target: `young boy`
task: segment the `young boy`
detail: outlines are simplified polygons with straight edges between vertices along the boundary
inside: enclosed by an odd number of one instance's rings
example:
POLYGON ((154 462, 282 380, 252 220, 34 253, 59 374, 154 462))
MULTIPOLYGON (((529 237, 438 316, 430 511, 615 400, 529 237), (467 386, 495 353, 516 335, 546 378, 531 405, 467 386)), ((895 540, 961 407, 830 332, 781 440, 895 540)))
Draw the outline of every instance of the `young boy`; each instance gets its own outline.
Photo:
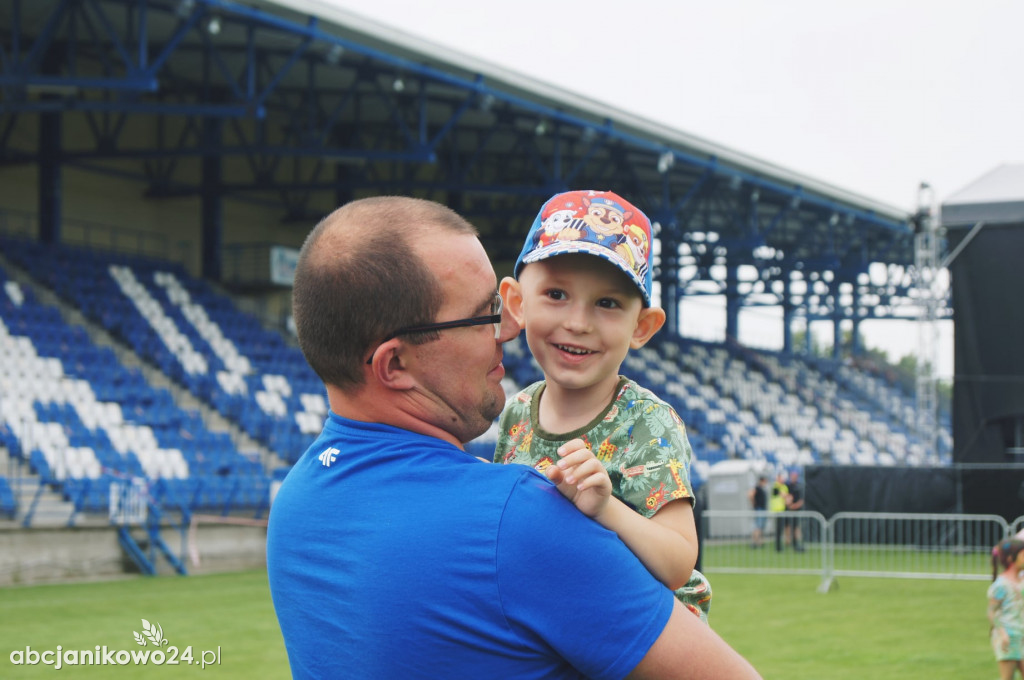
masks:
POLYGON ((651 224, 642 212, 612 192, 571 191, 549 198, 536 218, 514 269, 515 278, 505 277, 499 287, 506 309, 524 330, 532 353, 545 377, 509 400, 501 417, 495 462, 529 464, 547 475, 579 509, 615 533, 688 608, 706 622, 712 594, 707 580, 695 569, 698 545, 692 506, 694 499, 689 474, 692 452, 683 423, 672 408, 647 389, 619 375, 619 368, 630 348, 642 348, 665 322, 664 310, 651 306, 651 224))

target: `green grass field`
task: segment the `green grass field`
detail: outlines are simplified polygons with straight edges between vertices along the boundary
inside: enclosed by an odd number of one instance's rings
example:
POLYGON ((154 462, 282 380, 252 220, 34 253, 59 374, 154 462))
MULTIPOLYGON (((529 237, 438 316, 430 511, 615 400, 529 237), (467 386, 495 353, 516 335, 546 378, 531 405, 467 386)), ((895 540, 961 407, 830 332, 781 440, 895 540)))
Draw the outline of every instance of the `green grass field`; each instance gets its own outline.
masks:
POLYGON ((999 677, 987 637, 986 598, 987 582, 861 578, 838 578, 835 590, 826 594, 815 592, 821 577, 811 576, 717 574, 709 573, 714 595, 710 621, 714 629, 750 660, 766 679, 793 680, 985 680, 999 677))
MULTIPOLYGON (((281 678, 288 677, 287 659, 271 606, 265 571, 183 577, 137 578, 105 582, 0 589, 0 678, 72 677, 77 678, 281 678), (137 646, 133 632, 143 633, 142 619, 161 626, 165 638, 181 652, 191 644, 195 665, 64 666, 55 677, 53 665, 11 665, 12 651, 69 649, 152 650, 154 645, 137 646), (220 664, 199 668, 202 652, 220 647, 220 664)), ((817 593, 818 576, 714 574, 708 573, 714 590, 711 625, 770 680, 965 680, 997 678, 996 666, 988 645, 984 582, 839 578, 838 588, 827 594, 817 593)))

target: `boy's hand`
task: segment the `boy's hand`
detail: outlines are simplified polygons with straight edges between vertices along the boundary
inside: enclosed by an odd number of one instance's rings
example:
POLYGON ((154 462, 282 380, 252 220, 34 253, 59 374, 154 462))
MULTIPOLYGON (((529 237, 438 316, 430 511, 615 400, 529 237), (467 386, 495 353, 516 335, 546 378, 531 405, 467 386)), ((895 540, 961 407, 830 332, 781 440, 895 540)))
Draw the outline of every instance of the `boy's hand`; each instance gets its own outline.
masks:
POLYGON ((591 518, 597 518, 607 505, 612 491, 611 481, 604 467, 587 447, 582 440, 577 438, 563 444, 557 451, 561 458, 555 465, 549 466, 546 471, 547 477, 558 485, 559 491, 567 498, 574 503, 579 510, 591 518))

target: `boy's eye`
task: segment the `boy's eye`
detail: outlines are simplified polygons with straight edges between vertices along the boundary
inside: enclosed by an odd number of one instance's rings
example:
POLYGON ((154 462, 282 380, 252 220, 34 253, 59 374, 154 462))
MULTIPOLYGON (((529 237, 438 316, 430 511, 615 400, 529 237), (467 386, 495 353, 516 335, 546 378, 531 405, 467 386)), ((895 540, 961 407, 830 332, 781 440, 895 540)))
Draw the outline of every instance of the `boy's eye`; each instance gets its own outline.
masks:
POLYGON ((603 308, 612 309, 616 308, 620 306, 617 300, 609 298, 603 298, 598 301, 598 306, 603 308))
POLYGON ((545 295, 551 299, 556 300, 565 300, 565 295, 564 291, 557 289, 550 289, 545 291, 545 295))

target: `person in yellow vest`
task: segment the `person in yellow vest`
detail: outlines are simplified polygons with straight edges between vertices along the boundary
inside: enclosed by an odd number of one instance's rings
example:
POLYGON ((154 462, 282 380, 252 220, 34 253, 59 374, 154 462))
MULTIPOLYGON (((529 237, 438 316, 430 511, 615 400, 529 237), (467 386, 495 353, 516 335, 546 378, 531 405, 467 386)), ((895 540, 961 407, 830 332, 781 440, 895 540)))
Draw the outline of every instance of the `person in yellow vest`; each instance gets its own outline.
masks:
POLYGON ((785 480, 785 476, 780 472, 777 476, 771 490, 769 501, 769 511, 774 514, 775 545, 777 551, 783 551, 783 536, 785 532, 785 521, 783 514, 786 510, 789 500, 789 490, 785 480))

